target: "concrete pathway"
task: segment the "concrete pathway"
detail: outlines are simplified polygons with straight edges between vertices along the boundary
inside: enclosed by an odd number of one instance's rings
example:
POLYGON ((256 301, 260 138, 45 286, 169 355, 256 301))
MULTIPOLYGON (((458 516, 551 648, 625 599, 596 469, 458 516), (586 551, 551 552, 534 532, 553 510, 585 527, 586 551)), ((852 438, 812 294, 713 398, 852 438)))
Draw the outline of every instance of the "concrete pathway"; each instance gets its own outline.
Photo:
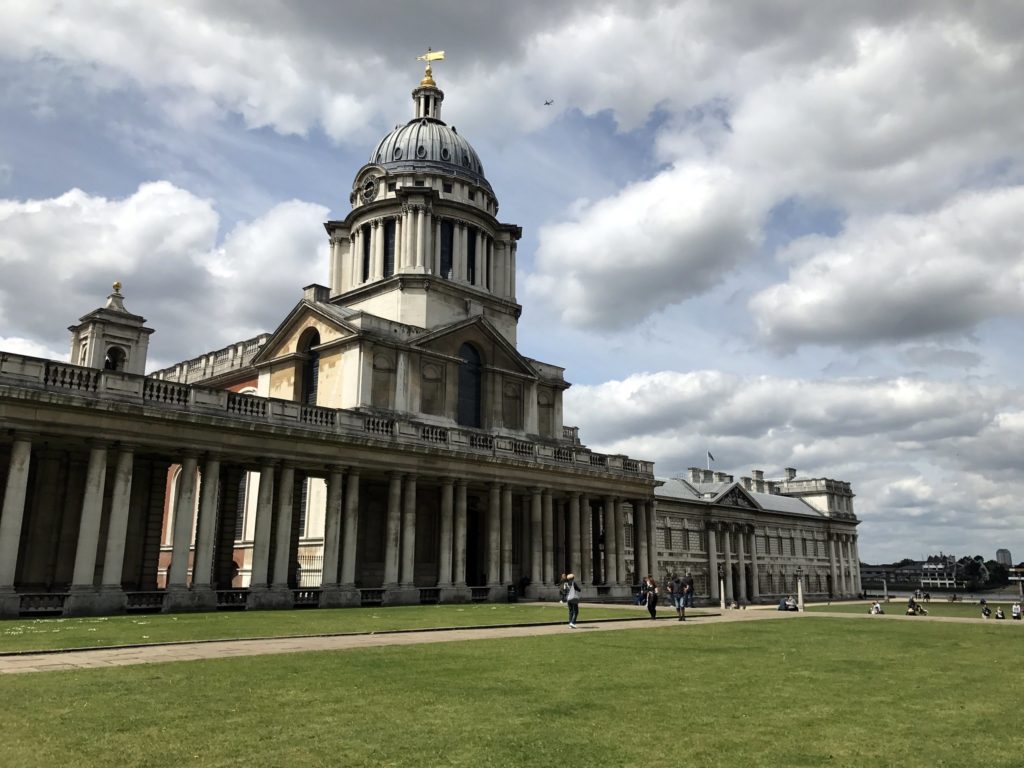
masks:
MULTIPOLYGON (((1022 622, 988 620, 958 617, 914 617, 896 614, 873 616, 867 613, 827 612, 800 613, 771 610, 727 610, 720 613, 690 616, 686 622, 677 622, 667 609, 659 620, 618 621, 586 623, 586 606, 581 606, 582 621, 576 629, 571 629, 564 624, 371 633, 355 635, 315 636, 215 641, 118 648, 9 655, 0 655, 0 674, 4 674, 112 667, 141 664, 318 651, 325 651, 505 638, 529 637, 573 633, 607 632, 634 629, 685 631, 708 624, 763 620, 801 620, 817 618, 836 618, 880 621, 945 622, 966 622, 1021 627, 1022 622)), ((623 606, 624 610, 638 611, 634 606, 623 606)))
POLYGON ((604 632, 631 629, 685 629, 710 623, 726 621, 794 618, 799 615, 756 611, 728 611, 724 614, 695 615, 680 623, 667 614, 657 620, 617 621, 587 623, 585 619, 587 606, 581 607, 582 621, 575 630, 566 625, 518 626, 419 631, 405 631, 389 633, 331 636, 314 636, 220 641, 88 650, 80 650, 0 656, 0 674, 4 674, 112 667, 141 664, 314 651, 323 651, 505 638, 528 637, 572 633, 604 632))

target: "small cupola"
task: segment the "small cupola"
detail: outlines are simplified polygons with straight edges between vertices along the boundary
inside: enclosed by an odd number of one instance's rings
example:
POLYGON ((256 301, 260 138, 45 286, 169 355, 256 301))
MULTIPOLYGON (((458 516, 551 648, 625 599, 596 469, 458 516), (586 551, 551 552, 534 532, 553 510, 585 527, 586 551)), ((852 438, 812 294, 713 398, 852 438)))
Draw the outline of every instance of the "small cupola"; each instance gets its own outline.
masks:
POLYGON ((145 318, 131 313, 124 306, 120 282, 115 282, 105 305, 80 318, 80 324, 68 327, 72 334, 70 360, 72 364, 93 368, 121 371, 142 376, 145 372, 149 337, 155 330, 144 327, 145 318))
POLYGON ((420 119, 424 118, 440 120, 440 108, 444 98, 444 93, 437 87, 432 75, 431 61, 444 60, 444 51, 433 52, 428 48, 427 53, 417 58, 426 62, 424 77, 417 88, 413 91, 412 95, 415 106, 414 119, 420 119))

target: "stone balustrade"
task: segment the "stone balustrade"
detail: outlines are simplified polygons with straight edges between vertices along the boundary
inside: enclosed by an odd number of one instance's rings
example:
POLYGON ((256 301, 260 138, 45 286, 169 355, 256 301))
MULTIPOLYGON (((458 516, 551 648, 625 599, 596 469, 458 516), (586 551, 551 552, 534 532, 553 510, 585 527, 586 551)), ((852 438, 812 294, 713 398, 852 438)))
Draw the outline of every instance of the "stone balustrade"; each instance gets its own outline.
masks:
POLYGON ((0 351, 0 394, 6 389, 35 390, 117 404, 134 404, 175 414, 215 415, 238 421, 309 430, 314 432, 383 440, 411 446, 427 442, 435 449, 482 454, 542 464, 565 465, 634 477, 653 477, 653 462, 633 460, 623 456, 599 454, 579 445, 577 428, 565 428, 563 432, 570 444, 531 440, 463 428, 440 427, 390 415, 304 405, 291 401, 236 393, 225 390, 184 384, 116 371, 100 370, 0 351))

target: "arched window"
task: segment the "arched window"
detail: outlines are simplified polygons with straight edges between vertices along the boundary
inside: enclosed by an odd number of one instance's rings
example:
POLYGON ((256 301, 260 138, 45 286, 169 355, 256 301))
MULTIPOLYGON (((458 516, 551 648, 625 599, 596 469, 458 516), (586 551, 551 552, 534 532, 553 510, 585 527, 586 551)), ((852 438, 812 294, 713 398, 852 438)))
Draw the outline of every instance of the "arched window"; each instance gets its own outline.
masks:
POLYGON ((321 343, 319 333, 314 327, 305 330, 299 340, 298 347, 298 352, 305 357, 301 369, 301 375, 298 401, 305 405, 317 405, 317 398, 319 367, 319 352, 313 349, 321 343))
POLYGON ((124 350, 119 347, 113 346, 107 350, 104 365, 105 370, 124 371, 126 360, 126 354, 124 350))
POLYGON ((482 362, 480 354, 472 345, 465 343, 460 347, 459 356, 462 360, 459 366, 458 381, 458 399, 457 420, 460 425, 479 428, 482 424, 481 392, 482 362))

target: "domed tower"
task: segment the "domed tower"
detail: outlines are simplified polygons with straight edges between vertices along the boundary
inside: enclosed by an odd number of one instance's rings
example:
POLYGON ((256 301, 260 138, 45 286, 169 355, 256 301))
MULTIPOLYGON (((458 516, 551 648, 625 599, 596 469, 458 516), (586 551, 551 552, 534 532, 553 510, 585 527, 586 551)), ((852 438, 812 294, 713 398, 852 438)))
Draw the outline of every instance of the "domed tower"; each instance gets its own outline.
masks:
POLYGON ((325 223, 331 240, 330 281, 331 302, 406 324, 430 329, 482 314, 513 346, 516 342, 516 325, 521 309, 515 299, 516 247, 522 228, 497 221, 498 203, 476 151, 468 141, 439 117, 444 96, 432 77, 430 60, 440 55, 428 54, 425 76, 412 92, 414 107, 412 119, 383 136, 355 177, 349 199, 353 209, 344 220, 325 223))

